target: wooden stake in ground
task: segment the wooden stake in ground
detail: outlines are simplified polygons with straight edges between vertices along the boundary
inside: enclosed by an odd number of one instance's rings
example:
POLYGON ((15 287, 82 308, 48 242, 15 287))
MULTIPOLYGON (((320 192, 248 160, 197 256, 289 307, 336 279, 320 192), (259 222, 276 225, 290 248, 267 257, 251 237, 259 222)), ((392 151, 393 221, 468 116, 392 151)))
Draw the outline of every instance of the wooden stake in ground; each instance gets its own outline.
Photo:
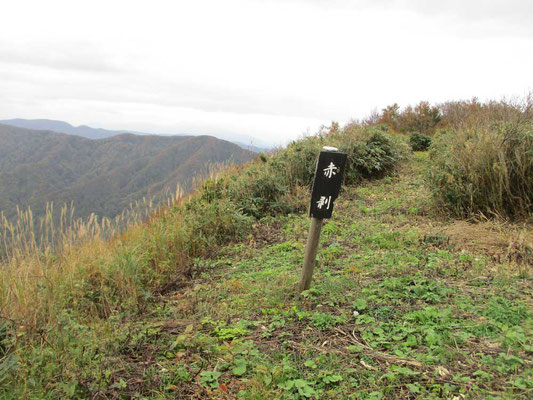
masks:
POLYGON ((316 167, 314 180, 310 203, 309 214, 311 218, 311 223, 308 240, 305 253, 299 292, 309 289, 311 283, 323 220, 331 217, 333 209, 333 204, 338 196, 342 182, 347 158, 347 154, 338 152, 337 148, 325 146, 319 155, 316 167))

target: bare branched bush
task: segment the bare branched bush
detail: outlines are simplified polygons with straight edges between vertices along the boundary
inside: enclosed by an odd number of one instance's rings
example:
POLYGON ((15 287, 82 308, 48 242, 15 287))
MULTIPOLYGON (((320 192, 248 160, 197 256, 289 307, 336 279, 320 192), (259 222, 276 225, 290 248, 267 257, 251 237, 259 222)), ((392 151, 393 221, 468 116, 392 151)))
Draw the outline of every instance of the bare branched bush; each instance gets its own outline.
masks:
POLYGON ((502 122, 518 124, 527 121, 533 121, 533 93, 529 92, 526 96, 482 102, 475 98, 469 100, 451 101, 433 105, 423 101, 413 107, 409 106, 402 108, 397 104, 390 105, 384 108, 379 112, 374 111, 371 116, 364 120, 364 124, 368 126, 374 126, 382 124, 387 125, 392 131, 402 133, 410 133, 417 132, 431 136, 442 129, 458 129, 480 127, 487 127, 492 124, 502 122))
POLYGON ((516 125, 524 122, 533 120, 533 94, 531 92, 523 98, 502 99, 497 101, 493 100, 484 103, 475 98, 468 101, 451 101, 443 103, 438 106, 442 114, 442 123, 441 127, 455 129, 478 128, 486 128, 494 124, 503 122, 516 125))

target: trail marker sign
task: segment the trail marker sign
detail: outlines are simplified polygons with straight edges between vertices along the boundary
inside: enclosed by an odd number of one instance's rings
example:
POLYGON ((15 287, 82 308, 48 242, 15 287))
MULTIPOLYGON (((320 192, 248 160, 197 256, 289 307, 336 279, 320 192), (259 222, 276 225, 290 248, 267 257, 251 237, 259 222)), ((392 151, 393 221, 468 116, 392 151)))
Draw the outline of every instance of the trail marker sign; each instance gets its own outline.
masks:
POLYGON ((331 147, 326 147, 327 151, 321 151, 319 155, 316 167, 314 180, 311 197, 309 212, 310 217, 322 219, 331 217, 333 209, 333 204, 338 196, 342 182, 347 159, 347 154, 336 151, 331 147))
POLYGON ((337 148, 329 147, 324 147, 320 153, 317 162, 315 173, 315 177, 312 190, 309 212, 311 219, 310 230, 305 252, 300 285, 299 288, 300 292, 309 289, 312 278, 321 229, 325 218, 331 218, 334 202, 337 198, 342 184, 347 158, 347 154, 338 152, 337 148))

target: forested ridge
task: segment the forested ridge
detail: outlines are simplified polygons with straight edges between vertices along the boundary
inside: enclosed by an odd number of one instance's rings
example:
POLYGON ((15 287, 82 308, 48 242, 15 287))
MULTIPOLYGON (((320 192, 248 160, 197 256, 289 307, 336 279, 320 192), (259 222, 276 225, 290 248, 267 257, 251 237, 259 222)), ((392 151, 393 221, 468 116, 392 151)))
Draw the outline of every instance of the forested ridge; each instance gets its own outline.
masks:
POLYGON ((53 202, 57 205, 74 203, 76 217, 83 217, 93 213, 101 216, 114 217, 131 203, 143 198, 157 196, 167 191, 175 192, 177 184, 187 191, 194 176, 207 170, 210 165, 223 162, 241 163, 252 159, 254 154, 232 143, 209 136, 168 136, 122 134, 108 138, 93 140, 81 137, 47 131, 37 131, 0 124, 0 209, 8 218, 15 216, 17 205, 23 210, 30 206, 36 215, 44 213, 46 203, 53 202))

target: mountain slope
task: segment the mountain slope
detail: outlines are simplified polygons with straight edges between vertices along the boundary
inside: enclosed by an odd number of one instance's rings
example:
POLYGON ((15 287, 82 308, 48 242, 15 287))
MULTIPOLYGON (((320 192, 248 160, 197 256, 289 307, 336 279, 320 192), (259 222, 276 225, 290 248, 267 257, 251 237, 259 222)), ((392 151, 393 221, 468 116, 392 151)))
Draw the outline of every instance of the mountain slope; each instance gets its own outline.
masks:
POLYGON ((207 136, 177 136, 167 137, 151 135, 147 136, 123 134, 104 139, 92 140, 76 136, 44 131, 35 131, 0 124, 0 208, 8 217, 13 216, 17 205, 24 207, 30 206, 37 214, 43 211, 46 202, 54 201, 57 205, 74 201, 77 216, 85 216, 93 212, 102 216, 115 216, 132 202, 146 196, 158 195, 165 190, 175 190, 177 183, 186 188, 190 187, 191 179, 209 163, 231 162, 240 163, 253 159, 253 153, 245 150, 232 143, 207 136))
MULTIPOLYGON (((138 135, 149 135, 149 133, 127 130, 110 130, 99 128, 94 128, 84 125, 76 127, 64 121, 44 119, 12 119, 0 120, 0 124, 8 125, 21 128, 36 130, 42 130, 79 136, 91 139, 99 139, 112 137, 120 134, 127 133, 138 135)), ((242 148, 248 150, 255 152, 259 152, 266 151, 272 148, 272 144, 248 136, 235 134, 214 134, 212 135, 222 140, 226 140, 236 144, 242 148)), ((177 135, 163 135, 166 136, 192 136, 190 135, 179 134, 177 135)))

